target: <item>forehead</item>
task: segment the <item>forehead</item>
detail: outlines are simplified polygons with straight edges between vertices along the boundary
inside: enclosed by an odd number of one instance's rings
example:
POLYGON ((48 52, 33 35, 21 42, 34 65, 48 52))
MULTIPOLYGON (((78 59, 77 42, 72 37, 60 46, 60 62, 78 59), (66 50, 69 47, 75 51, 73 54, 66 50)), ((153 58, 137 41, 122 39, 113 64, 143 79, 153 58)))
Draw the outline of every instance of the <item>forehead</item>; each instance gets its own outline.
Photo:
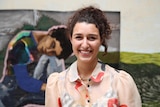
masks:
POLYGON ((95 25, 95 24, 88 23, 84 22, 79 22, 77 23, 76 23, 73 30, 73 34, 78 33, 89 34, 93 34, 98 35, 99 34, 99 30, 98 29, 95 25))

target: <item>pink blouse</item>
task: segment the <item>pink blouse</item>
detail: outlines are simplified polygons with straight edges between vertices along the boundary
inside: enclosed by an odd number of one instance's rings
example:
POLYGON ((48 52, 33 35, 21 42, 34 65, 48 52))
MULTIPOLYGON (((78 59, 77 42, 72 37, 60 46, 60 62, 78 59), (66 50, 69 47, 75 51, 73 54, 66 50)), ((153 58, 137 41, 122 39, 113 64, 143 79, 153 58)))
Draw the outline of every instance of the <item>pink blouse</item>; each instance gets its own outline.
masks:
POLYGON ((45 103, 45 107, 141 107, 141 99, 137 88, 135 83, 133 79, 127 72, 120 70, 116 70, 108 65, 98 62, 90 78, 84 83, 81 79, 78 74, 77 67, 77 62, 74 62, 69 68, 64 71, 60 73, 54 73, 50 75, 47 82, 46 93, 45 103))

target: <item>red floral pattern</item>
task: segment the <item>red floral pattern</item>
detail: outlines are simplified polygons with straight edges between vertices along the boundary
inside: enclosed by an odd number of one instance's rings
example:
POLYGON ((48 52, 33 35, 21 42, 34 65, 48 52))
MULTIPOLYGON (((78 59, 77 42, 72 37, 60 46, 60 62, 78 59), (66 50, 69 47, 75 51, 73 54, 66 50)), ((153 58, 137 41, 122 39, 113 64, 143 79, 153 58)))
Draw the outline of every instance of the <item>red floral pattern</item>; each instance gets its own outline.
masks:
POLYGON ((118 105, 118 100, 114 98, 113 99, 109 99, 108 102, 108 107, 116 107, 114 106, 119 107, 126 107, 128 106, 124 104, 119 106, 118 105))
POLYGON ((61 107, 62 107, 61 101, 59 97, 58 99, 58 106, 61 107))
POLYGON ((108 102, 108 107, 116 107, 113 105, 117 105, 115 106, 118 107, 118 100, 114 98, 113 99, 109 99, 108 102))
POLYGON ((104 76, 104 72, 99 72, 97 76, 96 77, 95 79, 92 75, 91 79, 95 82, 100 82, 101 81, 103 76, 104 76))

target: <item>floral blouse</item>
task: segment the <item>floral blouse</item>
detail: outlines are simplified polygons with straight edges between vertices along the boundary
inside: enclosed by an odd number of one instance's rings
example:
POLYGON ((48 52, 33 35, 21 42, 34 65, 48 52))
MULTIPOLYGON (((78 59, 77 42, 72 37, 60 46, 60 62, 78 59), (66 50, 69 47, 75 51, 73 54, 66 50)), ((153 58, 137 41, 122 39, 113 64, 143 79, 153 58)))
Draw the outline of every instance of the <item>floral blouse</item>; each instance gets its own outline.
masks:
POLYGON ((90 78, 84 82, 84 80, 83 82, 78 74, 77 67, 77 62, 74 62, 69 68, 64 71, 60 73, 54 73, 49 76, 47 83, 46 91, 45 106, 48 107, 141 107, 141 99, 138 90, 134 81, 130 75, 126 72, 121 70, 116 70, 108 65, 106 65, 100 62, 98 62, 90 78))

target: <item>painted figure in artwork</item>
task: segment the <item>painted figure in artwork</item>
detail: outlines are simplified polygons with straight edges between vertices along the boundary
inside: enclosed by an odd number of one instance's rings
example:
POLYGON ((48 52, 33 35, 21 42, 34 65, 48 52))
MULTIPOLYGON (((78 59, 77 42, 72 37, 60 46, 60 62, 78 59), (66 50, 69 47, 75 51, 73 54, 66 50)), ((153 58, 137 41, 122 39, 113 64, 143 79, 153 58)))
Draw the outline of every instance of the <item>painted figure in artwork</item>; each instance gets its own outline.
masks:
POLYGON ((46 85, 46 81, 49 75, 54 72, 59 72, 65 69, 65 65, 64 60, 68 58, 72 53, 71 42, 67 39, 66 26, 62 25, 57 25, 52 27, 51 26, 51 30, 45 31, 22 31, 12 38, 12 40, 8 43, 8 47, 6 53, 4 64, 3 74, 1 79, 0 88, 0 98, 1 100, 0 105, 6 106, 8 107, 12 105, 13 106, 21 106, 28 103, 44 104, 44 97, 46 85))

